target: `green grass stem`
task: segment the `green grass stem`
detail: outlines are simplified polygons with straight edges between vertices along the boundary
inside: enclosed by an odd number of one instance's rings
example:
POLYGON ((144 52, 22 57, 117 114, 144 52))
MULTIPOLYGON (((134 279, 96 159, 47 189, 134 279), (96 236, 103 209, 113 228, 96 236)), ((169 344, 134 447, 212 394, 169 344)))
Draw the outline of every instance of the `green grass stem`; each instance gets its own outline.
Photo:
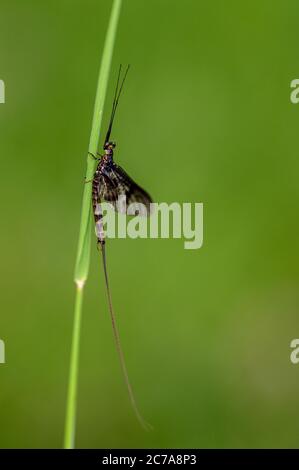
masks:
MULTIPOLYGON (((84 286, 88 276, 90 260, 91 232, 92 219, 91 215, 91 198, 92 184, 85 184, 84 186, 78 246, 74 278, 76 286, 74 318, 68 387, 64 439, 64 448, 70 449, 75 447, 75 430, 76 420, 77 398, 78 370, 79 366, 79 351, 83 296, 84 286)), ((95 155, 98 149, 103 112, 114 46, 122 0, 114 0, 113 3, 105 41, 99 74, 94 109, 88 152, 95 155)), ((87 158, 86 181, 92 180, 95 171, 96 161, 87 153, 87 158)))

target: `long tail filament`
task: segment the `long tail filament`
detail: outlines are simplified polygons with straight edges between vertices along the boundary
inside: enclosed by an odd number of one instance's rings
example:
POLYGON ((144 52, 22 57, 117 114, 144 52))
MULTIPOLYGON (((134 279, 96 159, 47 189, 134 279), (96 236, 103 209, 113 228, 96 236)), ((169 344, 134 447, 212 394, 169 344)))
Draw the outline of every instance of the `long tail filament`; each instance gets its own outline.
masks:
POLYGON ((113 308, 111 295, 108 278, 105 247, 105 240, 98 241, 98 247, 100 244, 100 249, 102 253, 103 267, 108 300, 111 320, 116 346, 122 370, 128 392, 130 399, 132 407, 138 420, 142 426, 146 430, 150 430, 152 427, 144 419, 140 413, 136 402, 129 378, 125 360, 123 352, 121 345, 119 332, 117 327, 115 314, 113 308))

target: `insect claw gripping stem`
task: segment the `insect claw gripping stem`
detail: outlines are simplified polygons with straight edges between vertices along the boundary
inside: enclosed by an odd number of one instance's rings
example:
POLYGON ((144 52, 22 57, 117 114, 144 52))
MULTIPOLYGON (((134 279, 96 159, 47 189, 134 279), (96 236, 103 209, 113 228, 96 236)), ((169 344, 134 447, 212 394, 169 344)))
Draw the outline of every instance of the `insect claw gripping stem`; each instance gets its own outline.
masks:
POLYGON ((96 161, 97 161, 101 158, 97 158, 93 153, 89 152, 88 151, 88 155, 89 155, 96 161))

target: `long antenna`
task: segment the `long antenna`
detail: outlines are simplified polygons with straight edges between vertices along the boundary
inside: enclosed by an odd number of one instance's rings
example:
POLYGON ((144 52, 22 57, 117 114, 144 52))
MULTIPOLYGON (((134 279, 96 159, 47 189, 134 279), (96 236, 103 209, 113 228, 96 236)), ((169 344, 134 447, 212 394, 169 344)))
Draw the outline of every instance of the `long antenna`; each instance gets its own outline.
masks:
POLYGON ((108 278, 106 261, 105 244, 100 242, 100 248, 101 248, 103 264, 105 280, 111 320, 114 335, 117 351, 119 358, 123 374, 128 392, 132 407, 138 420, 144 429, 148 431, 152 429, 151 425, 146 422, 140 413, 137 405, 131 385, 129 379, 128 373, 124 356, 123 351, 121 345, 119 332, 117 327, 115 314, 113 308, 108 278))
POLYGON ((116 110, 118 105, 119 100, 122 90, 128 71, 130 67, 130 63, 127 67, 120 87, 118 91, 120 77, 121 73, 122 65, 120 64, 117 81, 114 98, 112 108, 111 116, 110 121, 105 140, 105 144, 109 141, 111 132, 116 110))

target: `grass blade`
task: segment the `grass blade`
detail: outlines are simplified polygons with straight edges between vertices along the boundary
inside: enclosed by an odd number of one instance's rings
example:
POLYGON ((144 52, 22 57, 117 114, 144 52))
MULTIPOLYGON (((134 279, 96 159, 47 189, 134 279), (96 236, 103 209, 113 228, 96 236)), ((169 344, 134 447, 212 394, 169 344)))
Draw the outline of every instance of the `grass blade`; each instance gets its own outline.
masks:
MULTIPOLYGON (((83 293, 86 280, 88 275, 90 260, 91 230, 91 198, 92 184, 85 184, 84 186, 81 217, 78 246, 75 270, 75 276, 76 292, 74 318, 68 387, 66 413, 64 440, 64 448, 70 449, 75 447, 76 406, 78 374, 80 333, 81 325, 83 293)), ((95 155, 98 148, 104 105, 115 39, 122 0, 114 0, 113 3, 108 27, 105 41, 98 81, 91 132, 88 151, 95 155)), ((92 157, 87 155, 86 181, 90 181, 93 177, 96 163, 92 157)))
POLYGON ((75 436, 76 399, 77 391, 78 373, 79 351, 79 347, 81 323, 81 316, 84 284, 81 285, 77 284, 76 289, 74 320, 72 338, 71 358, 69 376, 69 383, 67 403, 64 443, 64 448, 74 448, 75 436))

